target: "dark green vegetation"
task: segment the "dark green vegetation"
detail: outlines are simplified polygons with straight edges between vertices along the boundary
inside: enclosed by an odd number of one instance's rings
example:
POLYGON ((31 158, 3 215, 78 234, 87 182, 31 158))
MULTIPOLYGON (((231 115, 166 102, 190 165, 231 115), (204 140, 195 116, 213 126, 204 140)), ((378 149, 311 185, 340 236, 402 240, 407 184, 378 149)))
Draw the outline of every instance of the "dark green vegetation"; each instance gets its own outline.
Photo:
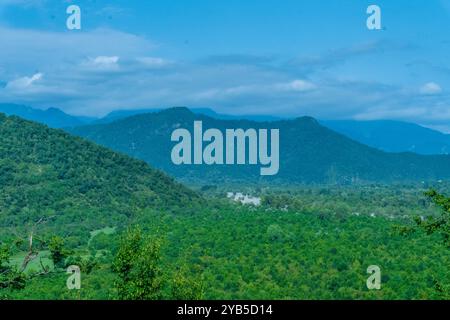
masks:
MULTIPOLYGON (((442 214, 436 217, 432 216, 429 216, 425 219, 416 218, 416 223, 419 228, 425 230, 429 235, 437 233, 442 236, 446 245, 450 248, 450 199, 439 193, 434 190, 430 190, 425 194, 430 197, 435 204, 442 209, 442 214)), ((413 231, 417 230, 416 227, 413 231)))
MULTIPOLYGON (((161 172, 152 169, 146 164, 59 131, 13 117, 0 116, 0 298, 15 299, 349 299, 449 299, 450 253, 446 242, 448 231, 448 199, 440 193, 450 194, 450 188, 444 183, 440 184, 439 193, 429 193, 430 201, 424 194, 426 185, 412 186, 355 186, 254 189, 248 187, 246 191, 262 198, 262 207, 242 206, 225 199, 226 192, 244 190, 229 190, 227 186, 205 188, 203 197, 176 183, 161 172), (382 290, 370 291, 366 288, 367 268, 376 264, 382 269, 382 290), (70 265, 78 265, 82 271, 81 290, 68 290, 66 268, 70 265)), ((317 124, 311 119, 298 119, 300 123, 317 128, 317 124)))
POLYGON ((230 120, 220 120, 193 113, 185 108, 175 108, 157 113, 138 115, 108 124, 87 126, 74 129, 72 133, 85 137, 100 144, 140 159, 188 183, 227 183, 240 181, 263 184, 308 184, 315 183, 338 184, 360 184, 372 182, 390 183, 394 182, 435 181, 450 178, 450 156, 423 156, 411 153, 390 154, 365 146, 322 126, 315 119, 306 117, 290 120, 271 122, 261 122, 230 120), (271 177, 260 177, 259 166, 175 166, 171 160, 171 150, 174 145, 169 139, 174 129, 180 127, 192 130, 194 120, 202 120, 204 129, 213 128, 224 130, 228 128, 280 128, 280 170, 278 175, 271 177))
POLYGON ((150 168, 145 163, 111 151, 63 132, 14 117, 7 117, 0 114, 0 226, 1 230, 0 239, 12 239, 18 234, 25 236, 36 222, 46 233, 59 234, 64 231, 65 241, 72 246, 81 244, 80 240, 89 236, 90 231, 106 227, 111 227, 123 224, 144 209, 175 211, 180 208, 187 211, 201 203, 200 196, 177 183, 161 172, 150 168), (60 230, 61 225, 66 226, 67 230, 60 230))
MULTIPOLYGON (((425 155, 450 154, 450 135, 412 123, 388 120, 359 121, 355 120, 319 120, 320 124, 365 145, 387 152, 412 152, 425 155)), ((217 113, 211 109, 205 108, 189 108, 193 113, 205 115, 216 119, 229 120, 274 121, 282 120, 282 118, 268 115, 230 115, 217 113)), ((114 111, 94 123, 98 124, 103 123, 104 124, 123 119, 131 116, 148 113, 153 113, 162 111, 165 109, 142 109, 138 110, 122 110, 114 111)))
MULTIPOLYGON (((415 227, 411 218, 393 219, 363 215, 357 216, 345 211, 338 214, 322 214, 321 208, 305 207, 303 211, 293 208, 281 210, 265 205, 259 208, 241 206, 210 198, 211 204, 193 215, 144 214, 132 222, 143 226, 141 231, 133 229, 120 239, 121 229, 114 233, 99 233, 86 245, 79 247, 75 252, 96 257, 93 268, 83 267, 82 287, 80 291, 70 291, 65 288, 66 275, 62 272, 32 278, 24 289, 3 290, 9 298, 88 299, 94 298, 107 299, 128 298, 132 299, 165 298, 256 299, 450 299, 449 274, 450 253, 439 233, 429 235, 420 228, 413 233, 403 234, 397 230, 399 226, 415 227), (382 271, 382 290, 369 291, 366 286, 367 275, 366 270, 369 265, 379 265, 382 271)), ((436 214, 429 201, 414 206, 432 214, 436 214)), ((344 201, 329 194, 329 201, 341 206, 344 201)), ((288 196, 296 202, 302 202, 302 192, 288 196)), ((273 197, 282 197, 287 195, 267 195, 266 204, 273 197)), ((372 194, 377 198, 384 198, 381 192, 372 194)))

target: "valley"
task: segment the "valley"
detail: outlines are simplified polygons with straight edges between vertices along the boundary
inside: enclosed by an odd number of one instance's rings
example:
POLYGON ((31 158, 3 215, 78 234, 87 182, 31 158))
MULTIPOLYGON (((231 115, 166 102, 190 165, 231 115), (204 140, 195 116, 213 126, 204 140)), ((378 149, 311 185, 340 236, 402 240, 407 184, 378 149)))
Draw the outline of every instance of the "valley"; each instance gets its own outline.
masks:
MULTIPOLYGON (((290 168, 290 176, 313 174, 309 183, 294 183, 289 179, 259 183, 257 179, 244 183, 235 177, 248 177, 248 171, 237 170, 226 180, 213 180, 213 171, 206 171, 208 179, 190 179, 190 189, 145 163, 70 134, 15 117, 0 116, 0 184, 0 298, 9 299, 310 299, 449 299, 449 282, 448 221, 439 206, 446 206, 445 197, 425 195, 432 188, 445 195, 450 194, 449 180, 436 181, 436 177, 445 177, 446 168, 439 165, 446 157, 425 157, 406 155, 389 155, 352 142, 317 125, 313 119, 299 119, 285 125, 284 131, 293 130, 302 145, 309 149, 325 144, 326 148, 318 149, 324 159, 363 159, 362 155, 345 152, 358 150, 371 159, 410 159, 411 163, 422 164, 432 179, 411 181, 350 183, 335 171, 334 179, 325 184, 319 183, 320 171, 311 172, 290 168), (68 290, 66 268, 69 264, 79 266, 82 274, 81 290, 68 290), (366 287, 367 267, 377 265, 382 271, 381 290, 370 290, 366 287), (151 267, 153 276, 142 287, 141 274, 151 267), (329 138, 347 151, 338 154, 325 140, 329 138), (31 259, 24 271, 20 269, 27 256, 31 259)), ((149 146, 170 150, 170 141, 164 144, 165 131, 174 112, 182 123, 196 118, 189 111, 182 109, 160 113, 143 127, 140 116, 124 120, 157 135, 141 135, 149 146)), ((90 128, 90 133, 123 146, 130 146, 122 132, 130 132, 128 126, 115 128, 115 137, 102 135, 103 126, 90 128)), ((367 164, 367 168, 376 169, 380 179, 396 176, 367 164)), ((226 124, 210 118, 202 118, 222 129, 226 124)), ((281 156, 299 150, 281 147, 281 156)), ((245 128, 256 123, 244 121, 235 125, 245 128)), ((133 138, 137 153, 143 142, 133 138)), ((315 158, 310 165, 326 168, 315 158)), ((355 171, 375 178, 374 172, 355 171)), ((415 172, 414 177, 423 178, 423 172, 415 172)), ((348 170, 349 176, 357 174, 348 170)))
POLYGON ((404 311, 432 313, 439 304, 450 301, 450 17, 450 0, 422 1, 296 1, 186 1, 0 0, 0 304, 11 305, 14 316, 23 311, 64 317, 66 312, 81 313, 79 306, 99 304, 99 310, 131 317, 141 306, 146 317, 187 319, 244 318, 264 319, 325 312, 361 315, 382 313, 382 304, 398 305, 404 311), (46 302, 70 301, 61 314, 46 302), (434 302, 425 308, 413 301, 434 302))

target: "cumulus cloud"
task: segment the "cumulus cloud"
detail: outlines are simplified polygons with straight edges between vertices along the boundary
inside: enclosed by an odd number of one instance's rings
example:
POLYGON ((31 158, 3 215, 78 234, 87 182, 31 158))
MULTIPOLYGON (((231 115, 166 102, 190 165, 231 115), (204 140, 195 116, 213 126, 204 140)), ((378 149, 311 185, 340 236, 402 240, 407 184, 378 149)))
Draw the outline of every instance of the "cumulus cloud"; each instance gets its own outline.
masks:
POLYGON ((39 31, 0 27, 0 75, 0 101, 14 102, 43 107, 56 106, 70 113, 82 115, 100 116, 119 108, 145 108, 181 105, 196 107, 212 107, 221 113, 272 114, 287 116, 309 115, 323 119, 399 119, 436 125, 450 121, 450 105, 448 97, 439 85, 433 82, 427 83, 421 88, 388 84, 382 79, 376 82, 365 69, 361 76, 342 77, 343 69, 331 70, 337 65, 348 65, 350 57, 362 57, 379 51, 387 46, 375 43, 358 46, 347 50, 337 50, 323 54, 316 59, 297 58, 295 65, 290 57, 243 55, 235 54, 206 57, 180 61, 161 53, 157 45, 144 37, 128 33, 106 29, 78 32, 61 32, 39 31), (325 75, 316 70, 327 70, 325 75), (2 87, 1 81, 7 81, 2 87))
POLYGON ((442 89, 440 85, 434 82, 430 82, 425 84, 420 88, 420 93, 424 95, 433 95, 440 94, 442 91, 442 89))

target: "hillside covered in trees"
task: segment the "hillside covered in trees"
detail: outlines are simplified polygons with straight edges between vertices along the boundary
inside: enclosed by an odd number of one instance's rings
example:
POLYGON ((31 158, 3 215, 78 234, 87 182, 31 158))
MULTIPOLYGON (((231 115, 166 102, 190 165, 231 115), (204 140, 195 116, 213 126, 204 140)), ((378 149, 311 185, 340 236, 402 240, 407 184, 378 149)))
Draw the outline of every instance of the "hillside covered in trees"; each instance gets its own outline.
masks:
POLYGON ((130 218, 138 214, 142 209, 167 210, 175 211, 181 207, 185 211, 201 202, 199 196, 159 171, 151 168, 145 163, 111 151, 61 131, 15 117, 10 117, 0 114, 0 217, 1 239, 13 237, 14 233, 23 233, 31 226, 40 220, 46 220, 45 227, 47 231, 64 235, 68 242, 78 243, 80 239, 89 235, 89 231, 107 226, 111 227, 122 224, 130 218))
MULTIPOLYGON (((241 185, 241 190, 262 198, 260 205, 243 205, 226 198, 229 185, 204 189, 201 195, 186 188, 142 161, 133 159, 60 131, 14 117, 0 116, 0 299, 299 299, 449 299, 448 198, 436 192, 423 193, 429 186, 420 183, 416 185, 314 186, 263 188, 241 185), (381 290, 369 290, 366 285, 367 267, 376 264, 382 271, 381 290), (70 290, 67 285, 69 265, 79 267, 82 276, 80 289, 70 290)), ((307 124, 316 128, 312 119, 299 119, 307 124)), ((442 183, 439 190, 448 191, 448 184, 442 183)))
POLYGON ((450 155, 425 156, 412 153, 388 153, 363 145, 320 125, 315 119, 308 117, 280 121, 260 122, 245 120, 222 120, 191 112, 186 108, 173 108, 156 113, 142 114, 119 120, 108 124, 92 125, 75 128, 71 132, 117 151, 123 152, 148 163, 188 183, 233 183, 286 184, 350 184, 406 182, 435 181, 450 178, 450 155), (280 169, 277 175, 269 177, 260 177, 259 166, 242 165, 238 166, 211 165, 177 166, 171 162, 171 150, 175 144, 170 138, 174 128, 186 128, 192 132, 194 120, 202 120, 204 129, 217 128, 223 132, 227 129, 270 128, 280 129, 280 169))

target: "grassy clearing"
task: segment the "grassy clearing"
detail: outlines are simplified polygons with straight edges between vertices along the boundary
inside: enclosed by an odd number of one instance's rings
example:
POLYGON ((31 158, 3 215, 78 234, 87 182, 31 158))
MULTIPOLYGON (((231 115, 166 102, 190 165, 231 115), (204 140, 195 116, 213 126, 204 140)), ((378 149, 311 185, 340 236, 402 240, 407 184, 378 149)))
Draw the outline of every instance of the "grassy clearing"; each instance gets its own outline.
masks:
MULTIPOLYGON (((46 267, 49 267, 53 271, 54 267, 50 254, 51 256, 50 251, 46 250, 40 252, 36 258, 30 262, 25 270, 25 273, 30 273, 37 272, 42 270, 41 263, 46 267)), ((23 251, 18 253, 11 257, 10 264, 17 267, 17 268, 21 268, 23 262, 27 252, 23 251)))

